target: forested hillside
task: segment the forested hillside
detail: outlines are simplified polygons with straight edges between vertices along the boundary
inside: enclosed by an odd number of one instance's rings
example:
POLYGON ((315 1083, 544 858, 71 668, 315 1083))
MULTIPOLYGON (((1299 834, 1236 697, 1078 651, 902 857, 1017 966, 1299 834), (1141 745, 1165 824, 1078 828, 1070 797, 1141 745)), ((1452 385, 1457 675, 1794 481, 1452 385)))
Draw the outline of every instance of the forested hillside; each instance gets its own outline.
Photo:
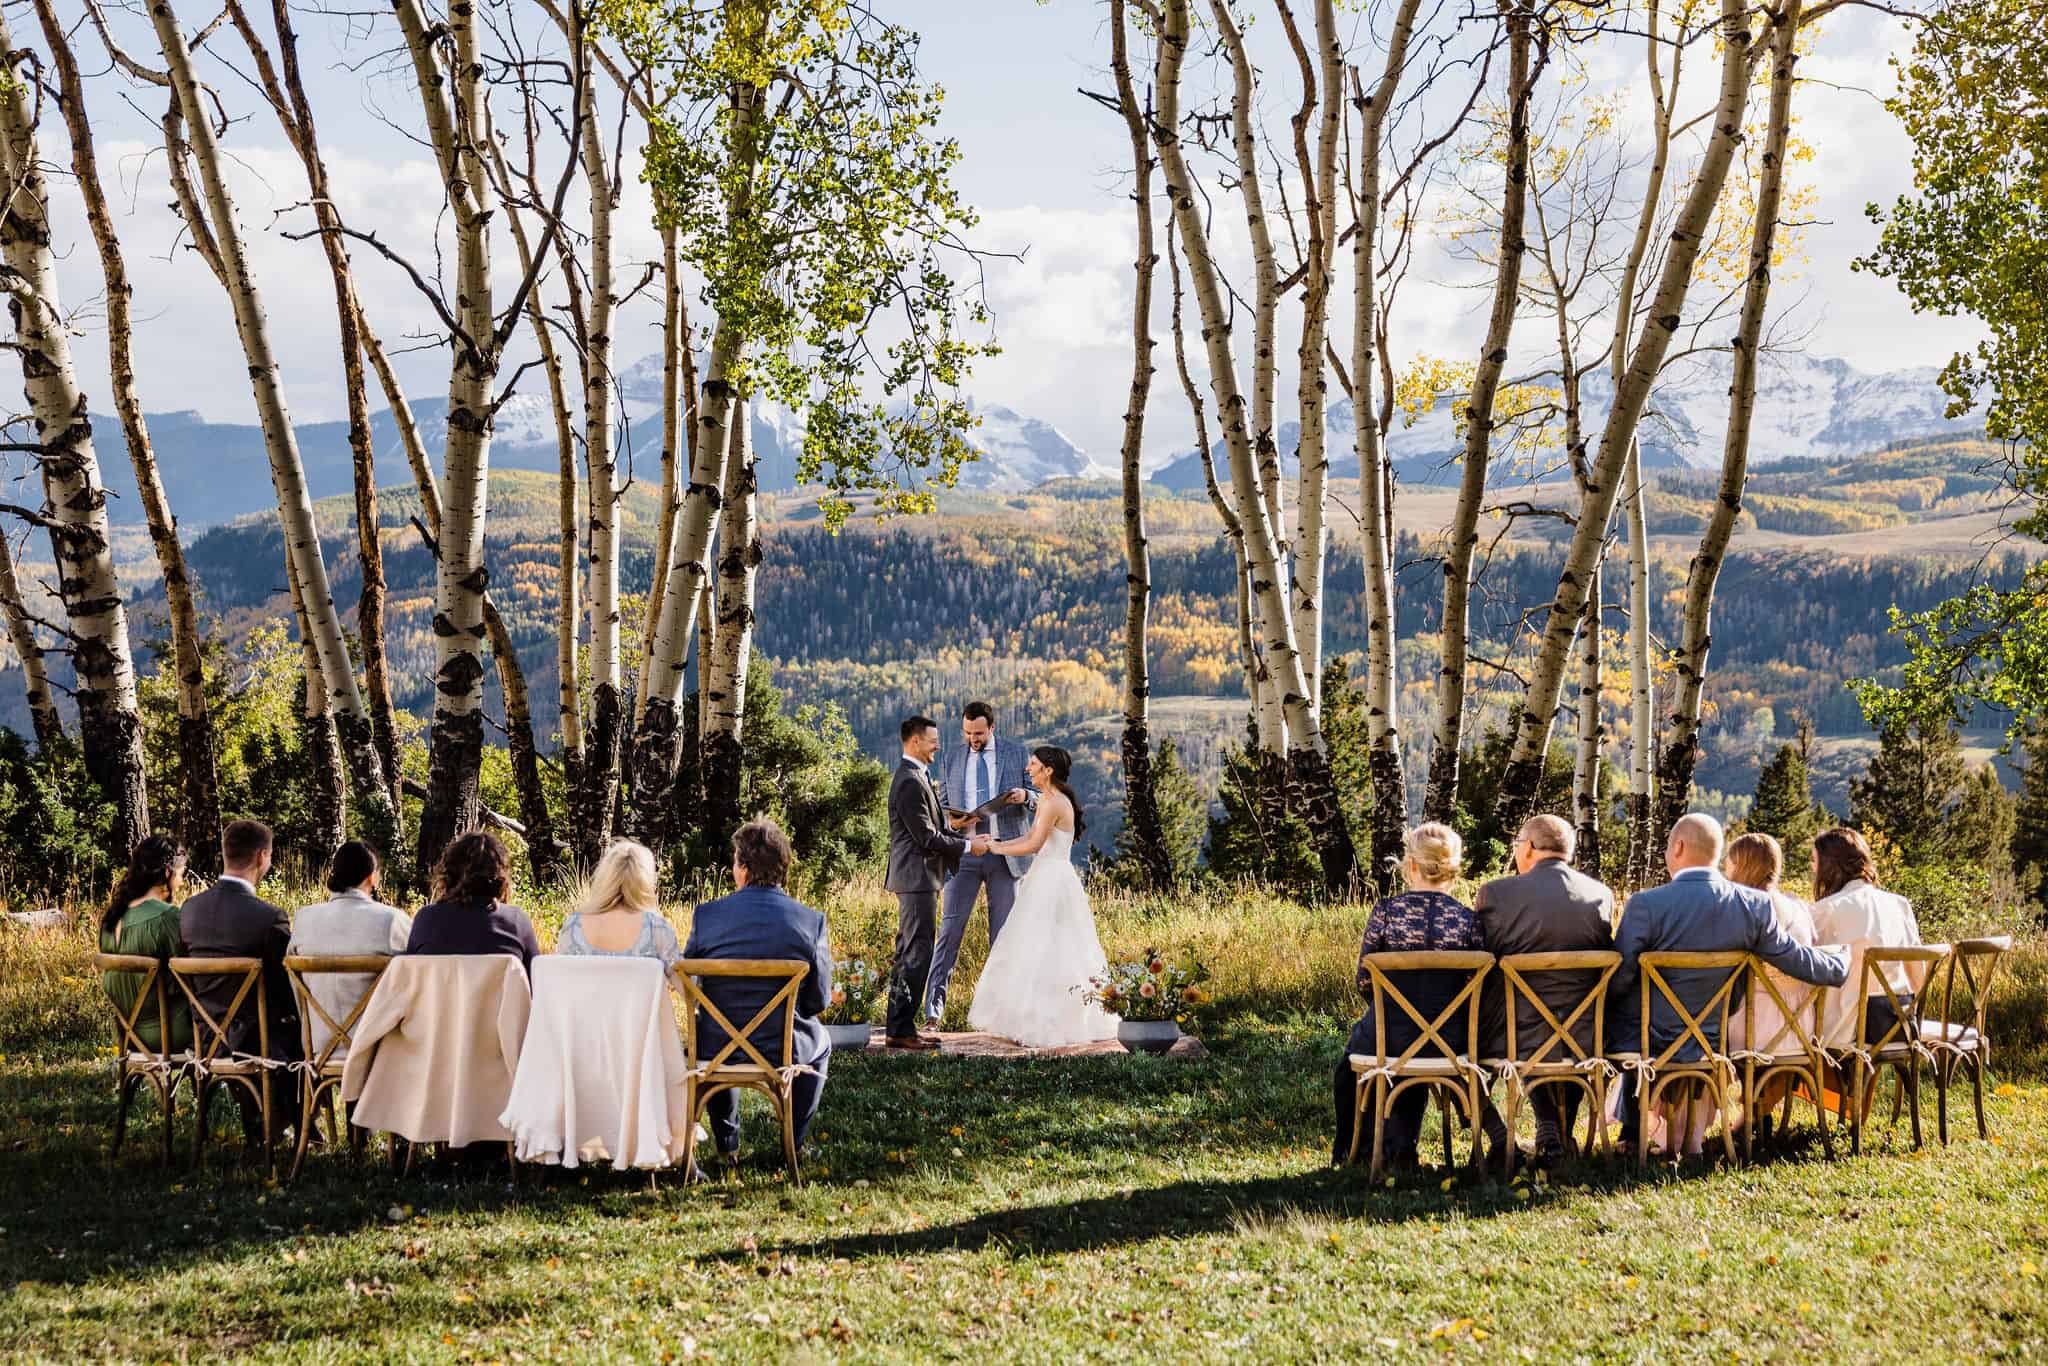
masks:
MULTIPOLYGON (((1069 744, 1081 758, 1086 792, 1101 812, 1090 833, 1106 843, 1117 826, 1116 712, 1124 588, 1117 508, 1109 486, 1066 481, 1029 495, 953 494, 930 516, 881 522, 858 517, 834 535, 799 498, 768 498, 758 644, 792 703, 836 701, 866 749, 886 756, 901 715, 923 709, 948 718, 970 697, 992 700, 1011 733, 1069 744)), ((1699 784, 1708 805, 1748 796, 1763 746, 1809 717, 1824 740, 1861 741, 1868 733, 1845 678, 1882 673, 1904 657, 1887 632, 1889 607, 1920 611, 1974 581, 2018 582, 2017 552, 1983 559, 1915 553, 1914 532, 1988 506, 1987 446, 1931 441, 1845 463, 1785 465, 1755 477, 1759 519, 1796 504, 1825 532, 1853 532, 1870 520, 1897 528, 1898 555, 1842 555, 1819 540, 1731 554, 1716 598, 1708 728, 1699 784)), ((1155 556, 1151 642, 1159 735, 1173 737, 1207 791, 1244 726, 1231 558, 1206 498, 1155 489, 1151 509, 1155 556)), ((491 588, 526 667, 540 731, 552 732, 556 674, 552 617, 559 545, 554 480, 542 474, 500 470, 492 477, 491 588)), ((1516 668, 1555 581, 1558 547, 1532 533, 1503 540, 1484 563, 1474 592, 1476 735, 1502 720, 1498 667, 1516 668)), ((382 499, 389 649, 399 707, 419 717, 431 710, 433 560, 416 527, 417 495, 394 488, 382 499)), ((197 536, 189 553, 205 606, 231 642, 289 613, 276 520, 257 516, 197 536)), ((1430 536, 1408 529, 1399 539, 1400 706, 1412 721, 1429 713, 1442 578, 1430 536)), ((1331 650, 1351 654, 1365 647, 1359 549, 1348 534, 1333 544, 1327 626, 1331 650)), ((1689 541, 1675 532, 1653 540, 1655 629, 1666 640, 1676 631, 1689 541)), ((348 502, 332 498, 318 507, 339 601, 353 603, 359 578, 348 502)), ((637 486, 622 504, 625 583, 646 580, 653 498, 637 486)), ((1623 742, 1629 729, 1622 607, 1610 602, 1607 726, 1623 742)), ((1820 797, 1840 807, 1864 747, 1843 742, 1817 775, 1820 797)), ((1668 500, 1705 499, 1712 491, 1683 475, 1663 474, 1657 491, 1668 500)), ((1405 728, 1410 777, 1425 771, 1426 725, 1405 728)), ((625 614, 627 663, 637 666, 642 605, 629 599, 625 614)), ((141 621, 161 620, 161 596, 136 583, 141 621)), ((0 688, 10 725, 21 695, 0 688)))

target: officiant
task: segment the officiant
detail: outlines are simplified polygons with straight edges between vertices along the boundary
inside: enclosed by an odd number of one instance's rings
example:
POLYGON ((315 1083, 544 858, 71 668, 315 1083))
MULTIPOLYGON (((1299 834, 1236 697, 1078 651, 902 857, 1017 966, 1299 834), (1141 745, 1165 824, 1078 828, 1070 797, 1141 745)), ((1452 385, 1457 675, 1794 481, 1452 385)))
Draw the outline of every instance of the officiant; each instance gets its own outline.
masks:
MULTIPOLYGON (((1000 839, 1018 839, 1026 833, 1035 814, 1036 792, 1025 776, 1028 753, 1024 746, 996 734, 994 710, 984 701, 968 702, 962 713, 962 745, 945 750, 939 766, 939 793, 954 831, 969 838, 978 833, 989 833, 1000 839)), ((926 993, 927 1025, 936 1025, 941 1015, 964 935, 984 888, 987 894, 990 944, 1000 936, 1014 902, 1016 881, 1029 867, 1030 857, 967 853, 944 888, 941 923, 926 993)))

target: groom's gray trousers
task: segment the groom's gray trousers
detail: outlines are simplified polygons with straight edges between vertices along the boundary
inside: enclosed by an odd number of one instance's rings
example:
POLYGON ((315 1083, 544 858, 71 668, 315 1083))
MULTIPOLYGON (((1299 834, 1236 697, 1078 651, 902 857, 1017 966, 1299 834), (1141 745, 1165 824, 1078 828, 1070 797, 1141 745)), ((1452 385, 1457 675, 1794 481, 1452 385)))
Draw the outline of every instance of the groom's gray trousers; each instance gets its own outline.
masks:
POLYGON ((992 946, 1001 933, 1014 904, 1016 881, 1006 857, 992 854, 962 856, 957 872, 947 882, 943 891, 943 915, 934 952, 926 996, 926 1015, 935 1017, 942 1012, 967 926, 982 890, 986 887, 989 910, 989 937, 992 946))

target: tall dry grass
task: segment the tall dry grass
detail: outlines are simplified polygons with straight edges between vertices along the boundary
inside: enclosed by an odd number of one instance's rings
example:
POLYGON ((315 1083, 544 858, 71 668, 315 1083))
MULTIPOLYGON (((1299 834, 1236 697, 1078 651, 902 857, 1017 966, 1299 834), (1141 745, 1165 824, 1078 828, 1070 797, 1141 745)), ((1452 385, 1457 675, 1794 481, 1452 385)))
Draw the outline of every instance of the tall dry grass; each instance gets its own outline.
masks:
MULTIPOLYGON (((1254 888, 1239 886, 1146 897, 1099 889, 1093 901, 1099 933, 1111 961, 1138 958, 1147 948, 1194 957, 1210 969, 1208 1022, 1219 1025, 1316 1019, 1334 1029, 1359 1010, 1354 980, 1356 956, 1368 909, 1365 905, 1305 906, 1254 888)), ((110 1020, 92 963, 96 918, 89 907, 66 930, 30 931, 0 928, 0 1054, 50 1044, 108 1041, 110 1020)), ((2048 936, 2030 926, 2016 934, 2016 951, 2005 960, 1994 988, 1989 1027, 2004 1073, 2030 1075, 2048 1073, 2048 936)), ((897 919, 896 899, 873 875, 849 882, 822 901, 837 958, 862 957, 883 971, 891 959, 897 919)), ((943 1027, 962 1028, 989 948, 985 907, 969 925, 943 1027)), ((537 897, 528 909, 544 946, 551 947, 577 892, 563 889, 537 897)), ((290 908, 324 898, 327 893, 311 886, 269 886, 266 893, 290 908)), ((686 941, 692 905, 677 901, 662 909, 686 941)), ((1943 925, 1944 937, 2016 927, 1943 925)))

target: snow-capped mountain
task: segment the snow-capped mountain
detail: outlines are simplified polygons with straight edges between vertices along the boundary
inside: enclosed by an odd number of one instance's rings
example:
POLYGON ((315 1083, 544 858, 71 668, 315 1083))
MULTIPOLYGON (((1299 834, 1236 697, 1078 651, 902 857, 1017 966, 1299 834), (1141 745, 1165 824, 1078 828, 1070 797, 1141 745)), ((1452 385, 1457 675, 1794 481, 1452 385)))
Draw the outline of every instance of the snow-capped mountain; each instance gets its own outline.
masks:
MULTIPOLYGON (((1757 465, 1792 459, 1846 459, 1899 440, 1947 434, 1964 435, 1980 430, 1981 421, 1949 419, 1934 366, 1870 374, 1836 358, 1775 354, 1766 357, 1761 368, 1750 446, 1750 460, 1757 465)), ((1658 382, 1641 433, 1650 466, 1718 466, 1726 433, 1731 361, 1723 352, 1675 364, 1658 382)), ((1457 473, 1448 461, 1460 448, 1453 419, 1455 401, 1445 401, 1408 428, 1396 423, 1387 440, 1402 477, 1420 483, 1454 481, 1457 473)), ((1200 489, 1204 479, 1196 452, 1187 451, 1165 459, 1152 478, 1167 487, 1200 489)), ((1613 396, 1606 370, 1586 376, 1583 397, 1589 436, 1595 440, 1613 396)), ((1337 471, 1354 474, 1345 464, 1354 429, 1350 402, 1333 403, 1327 417, 1337 471)), ((1289 470, 1299 438, 1298 422, 1288 421, 1274 435, 1289 470)))
MULTIPOLYGON (((1869 375, 1838 359, 1789 355, 1765 360, 1750 456, 1759 465, 1790 458, 1846 458, 1903 439, 1975 430, 1969 421, 1950 421, 1932 367, 1869 375)), ((260 430, 253 424, 216 423, 190 412, 149 415, 159 463, 181 523, 192 530, 274 506, 260 430), (221 478, 229 468, 247 477, 221 478)), ((1003 406, 976 404, 977 425, 967 436, 979 457, 961 470, 962 488, 1016 493, 1061 478, 1103 479, 1115 476, 1053 425, 1003 406)), ((1651 465, 1716 464, 1725 432, 1728 361, 1718 354, 1670 370, 1655 393, 1643 432, 1651 465)), ((491 460, 495 468, 552 471, 560 466, 554 418, 536 375, 497 414, 491 460)), ((652 474, 659 446, 660 357, 647 355, 620 371, 621 459, 643 480, 652 474)), ((1416 483, 1455 480, 1453 405, 1446 401, 1411 427, 1397 426, 1388 439, 1402 477, 1416 483)), ((803 414, 765 403, 754 406, 751 429, 764 491, 793 489, 805 432, 803 414)), ((299 423, 297 431, 311 491, 316 498, 346 493, 353 486, 346 423, 299 423)), ((139 523, 143 518, 116 420, 93 418, 116 523, 139 523)), ((391 414, 380 410, 372 420, 381 483, 403 483, 408 476, 391 414)), ((1162 459, 1150 476, 1162 485, 1191 490, 1202 487, 1200 461, 1192 451, 1162 459)), ((1350 403, 1338 402, 1327 415, 1334 470, 1348 475, 1353 429, 1350 403)), ((446 397, 436 394, 419 397, 414 411, 430 450, 437 455, 445 437, 446 397)), ((1587 380, 1588 426, 1595 431, 1610 399, 1604 370, 1587 380)), ((1290 469, 1299 428, 1288 421, 1275 436, 1290 469)))

